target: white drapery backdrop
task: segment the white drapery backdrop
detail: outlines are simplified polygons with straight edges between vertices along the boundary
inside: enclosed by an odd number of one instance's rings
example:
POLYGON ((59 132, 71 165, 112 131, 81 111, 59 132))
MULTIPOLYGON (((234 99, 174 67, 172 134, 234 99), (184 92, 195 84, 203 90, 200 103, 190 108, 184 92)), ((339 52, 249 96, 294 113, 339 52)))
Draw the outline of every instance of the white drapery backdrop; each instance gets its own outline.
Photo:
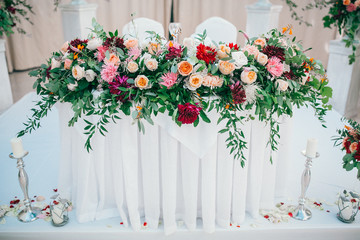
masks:
MULTIPOLYGON (((23 35, 16 33, 7 38, 7 53, 8 67, 10 72, 14 70, 22 70, 40 66, 54 51, 58 51, 64 41, 60 10, 54 11, 53 1, 43 0, 29 0, 29 2, 34 8, 35 15, 30 16, 34 25, 24 21, 21 26, 26 30, 27 34, 23 35)), ((187 37, 194 33, 196 26, 209 17, 218 16, 223 18, 229 21, 235 25, 237 29, 246 30, 246 13, 245 6, 257 2, 254 0, 174 0, 174 21, 182 23, 182 32, 180 39, 187 37)), ((103 25, 106 31, 115 31, 117 28, 121 32, 122 27, 131 20, 130 13, 136 13, 135 17, 145 17, 153 19, 163 24, 165 30, 167 31, 170 18, 171 0, 127 0, 117 1, 95 0, 87 0, 88 3, 98 3, 97 16, 98 22, 103 25)), ((300 14, 304 15, 304 19, 312 23, 314 27, 299 26, 298 23, 291 19, 289 10, 282 0, 272 0, 272 4, 277 4, 284 5, 279 21, 279 28, 292 23, 294 27, 294 36, 302 40, 305 48, 314 48, 308 52, 309 56, 319 59, 326 65, 328 60, 328 48, 329 40, 335 39, 336 34, 336 30, 332 29, 324 29, 322 25, 322 18, 326 13, 327 9, 309 11, 302 13, 300 9, 312 0, 300 1, 296 2, 299 6, 298 10, 300 14)), ((238 36, 238 42, 243 43, 243 38, 238 36)), ((65 4, 69 2, 64 0, 60 3, 65 4)))

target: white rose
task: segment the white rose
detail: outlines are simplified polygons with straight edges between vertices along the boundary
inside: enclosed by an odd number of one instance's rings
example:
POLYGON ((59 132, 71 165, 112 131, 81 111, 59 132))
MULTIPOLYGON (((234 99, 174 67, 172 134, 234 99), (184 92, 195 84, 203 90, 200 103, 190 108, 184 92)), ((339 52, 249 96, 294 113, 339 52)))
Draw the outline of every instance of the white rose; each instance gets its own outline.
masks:
POLYGON ((85 76, 85 72, 84 67, 79 67, 81 66, 77 65, 73 67, 72 70, 72 75, 75 79, 79 80, 83 78, 85 76))
POLYGON ((99 38, 92 38, 94 39, 90 39, 87 44, 87 45, 86 49, 87 48, 90 50, 95 50, 102 45, 102 40, 99 38))
POLYGON ((152 55, 148 53, 145 53, 141 58, 141 60, 144 60, 144 62, 149 59, 151 59, 152 55))
POLYGON ((90 70, 86 70, 85 73, 85 77, 88 82, 92 82, 95 78, 97 75, 93 70, 89 69, 90 70))
POLYGON ((53 58, 51 60, 51 69, 58 68, 61 66, 61 62, 56 60, 57 59, 53 58))
POLYGON ((256 59, 260 64, 264 66, 265 65, 267 64, 268 60, 268 56, 262 53, 259 53, 256 59))
POLYGON ((78 83, 76 82, 73 84, 69 83, 68 85, 67 83, 67 87, 70 91, 74 91, 78 85, 78 83))
POLYGON ((236 69, 240 69, 242 66, 247 64, 248 62, 248 60, 244 53, 241 51, 237 51, 239 52, 232 52, 231 55, 234 60, 235 60, 234 64, 236 69))
POLYGON ((193 48, 195 45, 194 39, 192 38, 184 38, 183 43, 183 45, 189 49, 189 48, 193 48))
POLYGON ((288 88, 288 83, 289 82, 280 79, 276 80, 275 84, 276 84, 278 89, 282 91, 286 91, 288 88))
POLYGON ((147 68, 148 69, 151 71, 155 71, 158 67, 158 61, 155 59, 152 58, 145 60, 145 65, 147 68))

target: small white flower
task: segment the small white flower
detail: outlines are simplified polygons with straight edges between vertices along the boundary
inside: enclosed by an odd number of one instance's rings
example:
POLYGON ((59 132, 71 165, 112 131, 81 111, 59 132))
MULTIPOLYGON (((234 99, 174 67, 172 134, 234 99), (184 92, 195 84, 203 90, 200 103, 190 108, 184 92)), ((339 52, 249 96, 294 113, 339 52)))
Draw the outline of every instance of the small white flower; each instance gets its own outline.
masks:
POLYGON ((78 83, 76 82, 73 84, 69 83, 68 85, 67 83, 67 87, 70 91, 74 91, 78 85, 78 83))
POLYGON ((83 78, 84 76, 85 78, 85 72, 84 67, 79 67, 81 66, 77 65, 73 67, 72 70, 72 75, 75 79, 79 80, 83 78))
POLYGON ((51 60, 51 69, 58 68, 61 66, 61 62, 56 60, 57 59, 53 58, 51 60))

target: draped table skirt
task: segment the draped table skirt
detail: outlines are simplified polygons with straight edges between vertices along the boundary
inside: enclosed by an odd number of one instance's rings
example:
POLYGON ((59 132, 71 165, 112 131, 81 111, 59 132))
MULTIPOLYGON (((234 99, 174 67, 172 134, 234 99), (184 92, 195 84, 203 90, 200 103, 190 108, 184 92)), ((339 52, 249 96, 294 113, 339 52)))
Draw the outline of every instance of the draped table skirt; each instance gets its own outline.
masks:
MULTIPOLYGON (((239 161, 234 160, 226 147, 227 134, 218 134, 217 113, 209 113, 210 124, 202 122, 195 128, 191 125, 177 126, 168 116, 159 114, 154 120, 155 125, 145 124, 145 134, 138 133, 137 124, 133 124, 131 117, 124 116, 116 123, 111 123, 106 126, 108 133, 105 137, 97 133, 92 138, 92 150, 88 153, 84 147, 87 136, 83 134, 85 126, 81 119, 74 128, 66 125, 72 116, 71 105, 67 104, 58 104, 61 135, 61 156, 59 174, 59 191, 62 196, 72 200, 76 210, 76 217, 79 222, 84 222, 113 217, 119 217, 125 226, 130 226, 135 230, 139 230, 145 220, 150 228, 156 229, 162 220, 165 233, 170 234, 177 230, 177 221, 182 220, 189 230, 196 230, 197 218, 201 218, 204 231, 213 233, 216 224, 227 229, 231 223, 236 225, 244 222, 246 211, 253 219, 258 217, 260 208, 273 208, 275 194, 286 194, 286 179, 289 142, 291 131, 291 119, 281 119, 281 141, 278 153, 273 153, 273 164, 270 163, 270 151, 267 141, 269 137, 269 127, 266 123, 254 120, 245 122, 242 128, 249 146, 244 152, 247 161, 243 169, 239 161)), ((93 118, 88 120, 97 121, 93 118)))

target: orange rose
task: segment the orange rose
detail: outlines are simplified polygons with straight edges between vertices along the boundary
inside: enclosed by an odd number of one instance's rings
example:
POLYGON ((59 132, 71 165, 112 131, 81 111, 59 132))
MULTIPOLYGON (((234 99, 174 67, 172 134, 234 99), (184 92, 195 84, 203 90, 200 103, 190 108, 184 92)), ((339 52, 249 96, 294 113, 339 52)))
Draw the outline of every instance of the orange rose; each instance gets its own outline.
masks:
POLYGON ((262 49, 265 45, 266 44, 266 40, 263 38, 259 38, 255 40, 254 43, 256 45, 262 46, 261 47, 262 49))
POLYGON ((136 47, 138 47, 138 40, 135 38, 131 39, 127 39, 124 43, 125 47, 128 49, 136 47))
POLYGON ((193 70, 193 66, 188 62, 187 61, 183 61, 179 63, 178 64, 178 70, 180 74, 180 75, 184 76, 188 76, 192 71, 193 70))
POLYGON ((137 63, 133 61, 130 61, 127 65, 127 70, 131 73, 135 73, 139 68, 137 63))
POLYGON ((223 44, 222 44, 220 45, 219 46, 219 51, 218 49, 217 54, 219 58, 220 59, 224 58, 229 57, 230 51, 230 47, 227 46, 223 44))
POLYGON ((201 86, 203 81, 203 77, 199 74, 192 74, 189 79, 187 83, 187 85, 188 89, 193 90, 195 90, 201 86))
POLYGON ((146 76, 142 75, 138 75, 135 80, 135 86, 142 90, 148 88, 149 88, 149 80, 146 76))
POLYGON ((234 64, 227 61, 221 61, 220 59, 219 64, 219 69, 221 73, 225 75, 229 75, 231 73, 235 70, 235 66, 234 64))
POLYGON ((352 153, 356 151, 358 146, 358 143, 357 142, 353 142, 350 146, 349 148, 351 152, 352 153))
POLYGON ((247 84, 251 84, 256 81, 257 77, 257 74, 253 71, 246 71, 246 70, 241 73, 241 78, 242 82, 246 83, 247 84))
POLYGON ((343 0, 343 5, 348 5, 352 2, 350 0, 343 0))
POLYGON ((120 62, 119 56, 118 58, 115 54, 111 53, 113 54, 110 54, 109 59, 105 58, 104 62, 106 63, 104 64, 109 64, 109 63, 114 65, 117 66, 121 63, 120 62))

